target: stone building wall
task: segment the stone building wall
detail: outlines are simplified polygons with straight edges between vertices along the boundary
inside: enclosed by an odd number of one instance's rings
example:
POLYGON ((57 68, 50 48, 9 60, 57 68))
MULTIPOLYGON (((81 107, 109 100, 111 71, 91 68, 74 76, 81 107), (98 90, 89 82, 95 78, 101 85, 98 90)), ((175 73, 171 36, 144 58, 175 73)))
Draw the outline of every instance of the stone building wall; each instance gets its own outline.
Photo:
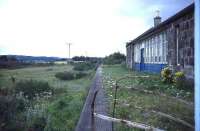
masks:
POLYGON ((133 54, 133 50, 132 46, 134 45, 130 44, 126 47, 126 64, 128 68, 134 68, 132 67, 133 65, 133 58, 134 58, 133 54))
POLYGON ((174 70, 179 71, 184 71, 184 72, 188 78, 194 78, 194 15, 192 12, 182 17, 169 25, 169 27, 167 30, 168 52, 167 58, 169 66, 171 66, 174 70), (177 59, 177 38, 178 40, 178 62, 177 59), (178 29, 178 34, 177 32, 178 29))

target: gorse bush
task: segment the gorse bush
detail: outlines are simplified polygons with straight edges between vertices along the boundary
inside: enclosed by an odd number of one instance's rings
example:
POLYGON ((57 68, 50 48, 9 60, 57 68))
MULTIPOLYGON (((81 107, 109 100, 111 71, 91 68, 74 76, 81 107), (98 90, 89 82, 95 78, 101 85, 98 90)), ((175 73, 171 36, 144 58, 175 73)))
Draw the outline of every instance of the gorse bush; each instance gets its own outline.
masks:
POLYGON ((53 91, 51 87, 49 86, 48 82, 41 81, 29 80, 24 80, 26 81, 21 81, 16 84, 15 89, 15 93, 17 94, 22 93, 23 96, 28 99, 31 100, 37 97, 42 97, 49 94, 50 96, 53 92, 53 91))
POLYGON ((186 80, 185 76, 183 72, 179 71, 180 72, 176 72, 174 76, 174 79, 173 80, 177 88, 184 88, 186 85, 185 80, 186 80))
POLYGON ((168 83, 172 83, 173 81, 173 77, 172 72, 169 67, 165 67, 167 68, 164 68, 161 72, 162 81, 168 83))
POLYGON ((95 64, 90 62, 83 62, 81 63, 74 63, 74 65, 73 69, 77 71, 85 71, 90 70, 94 68, 95 68, 95 64))

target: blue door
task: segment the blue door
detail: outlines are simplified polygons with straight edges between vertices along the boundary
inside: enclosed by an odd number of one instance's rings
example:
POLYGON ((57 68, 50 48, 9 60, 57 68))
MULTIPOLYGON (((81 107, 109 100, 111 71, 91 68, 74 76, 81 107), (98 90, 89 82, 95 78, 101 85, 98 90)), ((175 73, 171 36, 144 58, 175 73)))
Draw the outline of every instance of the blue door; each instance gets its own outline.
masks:
POLYGON ((140 71, 143 71, 145 69, 144 60, 144 48, 142 48, 141 51, 141 58, 140 67, 140 71))

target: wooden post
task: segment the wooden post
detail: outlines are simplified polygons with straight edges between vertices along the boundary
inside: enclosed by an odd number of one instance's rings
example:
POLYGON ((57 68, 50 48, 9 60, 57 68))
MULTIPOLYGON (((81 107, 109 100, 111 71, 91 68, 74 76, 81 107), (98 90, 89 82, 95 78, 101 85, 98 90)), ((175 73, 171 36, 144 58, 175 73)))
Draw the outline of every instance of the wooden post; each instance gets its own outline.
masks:
MULTIPOLYGON (((114 98, 113 111, 112 117, 114 118, 115 116, 115 111, 116 103, 117 95, 117 91, 118 85, 116 80, 115 87, 114 98)), ((114 131, 114 123, 112 121, 112 131, 114 131)))
POLYGON ((95 131, 95 121, 94 117, 95 103, 96 96, 98 92, 99 91, 95 91, 94 95, 91 106, 91 121, 92 131, 95 131))
MULTIPOLYGON (((113 110, 112 116, 114 119, 115 115, 116 102, 117 96, 117 89, 119 88, 118 83, 120 81, 124 79, 131 78, 149 78, 149 76, 125 76, 123 77, 122 77, 116 80, 115 85, 114 99, 113 110)), ((112 121, 112 131, 114 131, 114 124, 112 121)))

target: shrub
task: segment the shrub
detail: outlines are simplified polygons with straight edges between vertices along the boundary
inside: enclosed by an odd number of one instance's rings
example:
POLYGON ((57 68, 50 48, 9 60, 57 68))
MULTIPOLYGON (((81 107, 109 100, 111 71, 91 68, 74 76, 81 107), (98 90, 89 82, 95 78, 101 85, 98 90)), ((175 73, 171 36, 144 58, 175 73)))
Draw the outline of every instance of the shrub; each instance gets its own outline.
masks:
POLYGON ((16 84, 15 88, 15 92, 16 94, 23 93, 21 94, 30 100, 38 96, 41 97, 48 94, 52 94, 52 89, 49 85, 48 82, 39 81, 31 80, 27 80, 25 81, 21 81, 16 84))
POLYGON ((75 74, 72 72, 59 72, 55 74, 55 77, 61 80, 71 80, 75 79, 75 74))
POLYGON ((172 83, 173 82, 173 78, 172 71, 168 68, 170 67, 165 67, 167 68, 164 68, 161 72, 162 81, 168 83, 172 83))
POLYGON ((121 52, 118 52, 114 53, 110 55, 105 57, 103 61, 104 64, 112 65, 113 64, 120 64, 124 62, 125 62, 126 58, 126 56, 125 55, 120 53, 121 52))
POLYGON ((87 73, 81 72, 58 72, 60 73, 56 73, 55 76, 57 78, 61 80, 70 80, 79 79, 87 75, 87 73))
POLYGON ((95 66, 93 63, 89 62, 83 62, 81 63, 76 63, 74 64, 74 68, 73 69, 77 71, 85 71, 93 69, 95 66))
POLYGON ((87 75, 87 73, 81 72, 77 72, 75 76, 77 80, 78 79, 79 79, 87 75))
POLYGON ((178 72, 176 72, 173 80, 177 88, 184 88, 185 86, 185 78, 186 80, 184 73, 180 71, 178 72))

